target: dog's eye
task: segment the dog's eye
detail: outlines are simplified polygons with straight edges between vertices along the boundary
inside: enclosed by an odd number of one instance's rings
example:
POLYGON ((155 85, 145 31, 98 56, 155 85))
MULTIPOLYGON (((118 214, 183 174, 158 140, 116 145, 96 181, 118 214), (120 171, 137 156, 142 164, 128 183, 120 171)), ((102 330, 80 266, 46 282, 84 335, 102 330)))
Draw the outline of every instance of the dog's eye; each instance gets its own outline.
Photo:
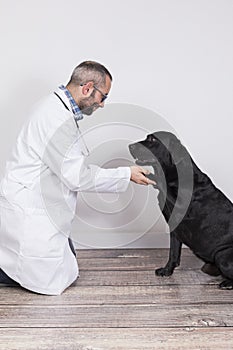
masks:
POLYGON ((152 142, 156 142, 156 138, 152 135, 148 135, 147 137, 147 141, 152 142))

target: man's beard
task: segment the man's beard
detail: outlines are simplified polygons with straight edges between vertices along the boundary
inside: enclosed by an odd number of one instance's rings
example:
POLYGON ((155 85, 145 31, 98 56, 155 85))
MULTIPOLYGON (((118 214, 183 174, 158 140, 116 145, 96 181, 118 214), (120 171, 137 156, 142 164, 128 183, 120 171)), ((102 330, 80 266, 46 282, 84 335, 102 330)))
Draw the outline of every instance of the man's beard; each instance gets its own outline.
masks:
POLYGON ((95 94, 91 94, 91 96, 86 98, 83 98, 79 103, 79 107, 82 113, 86 115, 91 115, 98 107, 99 109, 99 104, 95 102, 95 103, 92 104, 93 99, 94 101, 95 94))
POLYGON ((90 115, 100 106, 96 103, 95 103, 92 105, 81 108, 80 109, 83 114, 88 115, 90 115))

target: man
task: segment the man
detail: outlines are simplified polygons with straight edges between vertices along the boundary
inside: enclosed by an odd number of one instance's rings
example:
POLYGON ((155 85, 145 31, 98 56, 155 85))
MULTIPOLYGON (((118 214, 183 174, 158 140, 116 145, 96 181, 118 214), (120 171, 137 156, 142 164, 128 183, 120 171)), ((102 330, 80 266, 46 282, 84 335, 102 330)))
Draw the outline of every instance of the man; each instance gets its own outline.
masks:
POLYGON ((61 86, 54 92, 37 104, 19 134, 10 159, 7 163, 5 175, 0 185, 0 283, 16 284, 35 292, 45 294, 56 295, 60 294, 78 278, 78 266, 72 244, 69 238, 77 200, 77 192, 81 191, 104 192, 121 192, 126 190, 130 180, 143 185, 154 184, 143 175, 149 172, 138 166, 103 169, 94 165, 86 166, 85 161, 87 149, 78 127, 78 120, 83 119, 83 114, 90 115, 99 108, 103 108, 111 87, 112 76, 102 64, 88 60, 76 67, 67 86, 61 86))

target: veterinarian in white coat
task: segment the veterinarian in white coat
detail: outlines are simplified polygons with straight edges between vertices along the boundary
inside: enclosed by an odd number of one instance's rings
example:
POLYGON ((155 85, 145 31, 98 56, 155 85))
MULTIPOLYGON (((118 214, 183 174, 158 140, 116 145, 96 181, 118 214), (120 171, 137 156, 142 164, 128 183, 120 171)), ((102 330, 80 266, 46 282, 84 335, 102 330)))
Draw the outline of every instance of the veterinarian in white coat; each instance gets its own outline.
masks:
POLYGON ((90 114, 103 105, 111 86, 111 76, 105 67, 96 62, 88 61, 77 66, 66 88, 62 86, 36 105, 22 129, 16 141, 11 157, 6 165, 5 175, 0 184, 0 263, 1 273, 19 284, 23 287, 38 293, 56 295, 60 294, 77 279, 79 273, 77 261, 68 241, 71 231, 71 226, 75 213, 77 197, 77 192, 81 191, 104 192, 121 192, 126 190, 130 180, 140 184, 148 184, 153 183, 141 174, 144 170, 139 167, 121 167, 114 169, 102 169, 94 165, 90 166, 85 166, 85 158, 87 151, 85 144, 80 134, 77 122, 85 114, 90 114))

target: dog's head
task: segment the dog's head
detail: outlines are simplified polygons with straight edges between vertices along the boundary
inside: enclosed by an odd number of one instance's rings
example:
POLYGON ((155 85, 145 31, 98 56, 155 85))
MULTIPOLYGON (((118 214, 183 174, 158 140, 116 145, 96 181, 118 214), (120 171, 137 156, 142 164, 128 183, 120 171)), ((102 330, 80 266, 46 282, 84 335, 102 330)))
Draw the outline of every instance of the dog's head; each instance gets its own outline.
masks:
POLYGON ((129 145, 130 154, 135 158, 137 164, 143 166, 153 166, 154 172, 153 176, 156 183, 156 187, 159 191, 158 198, 159 204, 162 209, 171 231, 176 228, 184 217, 188 209, 192 197, 193 189, 193 181, 194 177, 193 166, 193 162, 188 152, 175 135, 169 132, 162 131, 147 135, 146 139, 129 145))
POLYGON ((163 171, 168 174, 171 174, 171 170, 175 168, 178 163, 184 159, 187 155, 187 151, 175 135, 169 132, 161 131, 147 135, 146 139, 129 145, 129 149, 131 154, 134 158, 136 160, 136 164, 142 166, 153 166, 155 170, 158 168, 158 165, 163 168, 163 171))

